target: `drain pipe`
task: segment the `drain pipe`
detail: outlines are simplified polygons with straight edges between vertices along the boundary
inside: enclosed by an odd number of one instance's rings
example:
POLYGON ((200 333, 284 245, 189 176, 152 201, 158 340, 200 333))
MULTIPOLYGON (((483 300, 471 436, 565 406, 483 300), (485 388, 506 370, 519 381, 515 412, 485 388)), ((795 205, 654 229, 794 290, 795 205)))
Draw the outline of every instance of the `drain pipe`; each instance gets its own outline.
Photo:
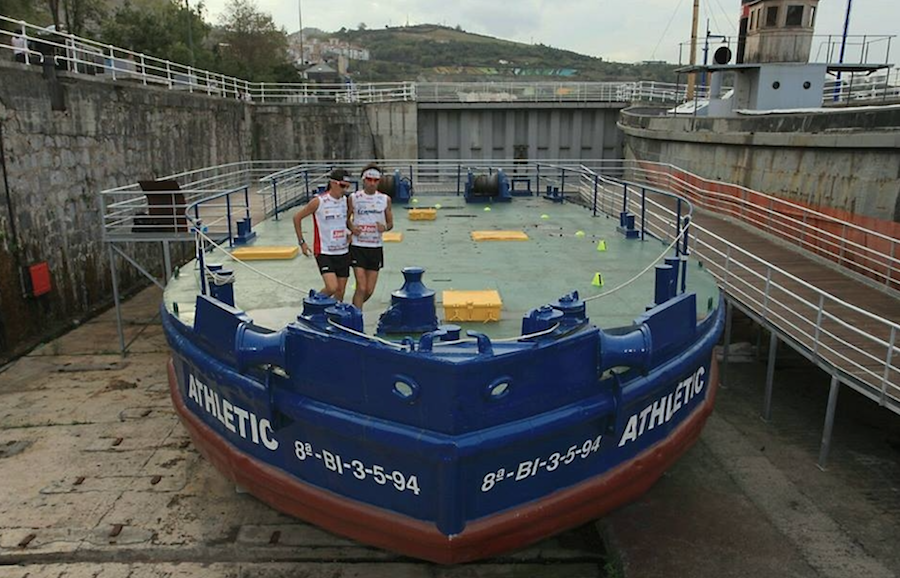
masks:
MULTIPOLYGON (((3 175, 3 182, 7 211, 8 211, 11 237, 11 250, 14 260, 16 269, 19 279, 21 293, 24 294, 24 286, 21 273, 22 271, 20 249, 12 200, 8 179, 3 134, 4 123, 0 119, 0 169, 3 175)), ((7 334, 5 325, 0 315, 0 351, 6 351, 8 346, 6 336, 7 334)))
POLYGON ((2 120, 0 120, 0 170, 3 174, 3 183, 7 209, 9 217, 9 222, 12 244, 12 251, 21 282, 21 262, 20 249, 15 217, 8 178, 7 165, 6 166, 4 135, 3 131, 4 125, 2 120))

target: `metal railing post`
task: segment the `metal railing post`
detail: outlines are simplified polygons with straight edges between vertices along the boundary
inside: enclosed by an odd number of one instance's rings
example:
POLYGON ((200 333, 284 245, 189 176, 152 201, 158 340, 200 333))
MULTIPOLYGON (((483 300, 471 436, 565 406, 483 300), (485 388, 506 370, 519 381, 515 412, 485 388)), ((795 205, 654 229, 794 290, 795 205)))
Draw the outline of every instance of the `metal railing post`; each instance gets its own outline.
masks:
POLYGON ((112 80, 116 80, 117 76, 116 75, 116 59, 114 53, 114 47, 110 44, 108 46, 110 53, 110 60, 111 68, 112 80))
POLYGON ((681 243, 680 241, 681 223, 682 201, 680 197, 677 199, 676 208, 675 235, 676 243, 675 242, 676 257, 680 256, 680 248, 681 243))
POLYGON ((646 220, 646 188, 642 186, 641 191, 641 241, 645 240, 646 220))
POLYGON ((824 309, 824 301, 825 297, 824 293, 821 293, 819 301, 816 322, 814 337, 813 349, 813 353, 817 354, 818 350, 820 333, 821 333, 821 327, 824 309))
POLYGON ((277 184, 277 177, 272 179, 273 200, 273 204, 274 218, 277 222, 279 212, 278 207, 277 184))
POLYGON ((232 218, 231 207, 230 194, 225 194, 226 204, 226 214, 227 226, 229 248, 233 248, 233 241, 232 218))
POLYGON ((846 244, 846 223, 842 225, 841 240, 838 257, 838 265, 843 266, 844 253, 846 244))
POLYGON ((880 405, 884 406, 889 376, 890 372, 892 368, 893 352, 895 348, 897 334, 896 327, 892 327, 891 330, 890 340, 888 346, 884 372, 882 381, 880 405))
POLYGON ((721 368, 720 373, 720 383, 723 388, 727 386, 726 379, 733 320, 733 305, 731 299, 726 298, 726 317, 721 368))
POLYGON ((895 260, 895 250, 897 245, 897 241, 892 241, 891 246, 887 268, 886 284, 889 288, 893 278, 894 268, 893 264, 895 260))
POLYGON ((770 333, 770 339, 769 352, 767 362, 766 384, 762 419, 768 423, 771 419, 771 408, 773 389, 774 376, 778 339, 776 332, 773 329, 770 333))
POLYGON ((249 222, 251 218, 251 211, 249 197, 249 186, 244 186, 245 220, 246 218, 249 222))
POLYGON ((837 401, 840 385, 840 381, 837 376, 832 376, 827 406, 819 459, 818 466, 820 469, 824 470, 830 450, 837 401))

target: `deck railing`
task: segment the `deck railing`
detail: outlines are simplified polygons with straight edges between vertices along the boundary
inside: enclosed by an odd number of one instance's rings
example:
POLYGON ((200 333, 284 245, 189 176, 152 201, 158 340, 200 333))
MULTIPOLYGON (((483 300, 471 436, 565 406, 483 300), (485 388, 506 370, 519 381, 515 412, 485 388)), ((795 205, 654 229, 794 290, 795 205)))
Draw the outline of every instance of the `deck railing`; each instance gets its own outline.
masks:
MULTIPOLYGON (((816 209, 742 186, 703 178, 673 165, 644 161, 622 161, 604 164, 605 174, 632 182, 665 188, 679 193, 699 206, 761 230, 808 252, 893 290, 900 290, 900 225, 885 221, 881 222, 881 231, 828 214, 822 209, 816 209)), ((875 223, 877 219, 858 219, 875 223)))
MULTIPOLYGON (((745 224, 847 268, 852 262, 870 277, 891 286, 900 278, 900 267, 893 252, 898 240, 854 224, 749 189, 707 181, 671 165, 607 160, 587 161, 411 161, 384 161, 387 169, 397 168, 415 183, 416 193, 460 191, 468 169, 484 173, 502 167, 511 178, 526 179, 536 195, 546 186, 557 188, 571 200, 574 194, 594 214, 618 215, 623 209, 633 213, 642 235, 672 243, 683 233, 686 245, 678 244, 678 250, 696 253, 727 294, 805 355, 845 383, 900 414, 900 326, 834 296, 694 223, 686 210, 692 204, 745 224)), ((356 174, 367 161, 348 161, 344 163, 271 161, 235 163, 170 176, 180 182, 191 211, 191 228, 181 240, 195 240, 195 233, 227 243, 233 235, 233 222, 264 206, 265 215, 283 211, 285 204, 302 202, 327 180, 327 172, 339 165, 356 174)), ((148 239, 134 227, 133 219, 147 209, 146 198, 136 185, 104 191, 101 195, 105 238, 112 243, 148 239)))
MULTIPOLYGON (((715 278, 722 289, 761 322, 776 331, 780 337, 840 380, 881 405, 900 414, 900 325, 844 301, 755 255, 751 251, 713 233, 694 222, 689 227, 689 249, 715 278)), ((678 209, 647 193, 664 191, 681 195, 679 188, 662 185, 632 185, 630 199, 623 203, 637 217, 647 232, 667 243, 676 232, 672 224, 678 209)), ((622 209, 623 197, 628 194, 628 184, 587 170, 594 175, 582 182, 579 192, 584 202, 599 206, 606 214, 615 214, 622 209)), ((693 194, 694 201, 702 201, 702 194, 693 194)))

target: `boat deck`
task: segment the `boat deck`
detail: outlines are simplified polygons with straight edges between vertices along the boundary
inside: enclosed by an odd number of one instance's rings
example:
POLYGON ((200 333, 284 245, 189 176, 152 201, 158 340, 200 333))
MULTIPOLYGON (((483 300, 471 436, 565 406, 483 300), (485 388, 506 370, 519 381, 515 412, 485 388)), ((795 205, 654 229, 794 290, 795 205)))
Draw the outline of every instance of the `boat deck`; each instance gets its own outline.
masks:
MULTIPOLYGON (((616 231, 618 220, 604 216, 593 217, 591 211, 574 203, 555 203, 540 197, 516 197, 510 203, 466 204, 462 195, 429 193, 415 196, 416 204, 394 206, 394 231, 403 234, 402 242, 385 243, 385 267, 381 272, 375 294, 364 307, 365 329, 370 333, 375 332, 380 314, 390 305, 391 293, 403 284, 401 269, 412 265, 425 268, 424 284, 436 292, 438 319, 443 321, 442 290, 498 290, 502 301, 501 321, 457 323, 465 329, 483 332, 494 338, 520 335, 522 316, 532 309, 553 301, 576 289, 582 299, 609 291, 635 276, 661 256, 668 243, 649 238, 645 241, 629 240, 616 231), (471 231, 515 230, 527 233, 528 241, 472 241, 471 231), (439 207, 435 221, 412 221, 407 214, 410 208, 439 207), (603 287, 592 286, 596 272, 601 274, 603 287), (598 242, 605 241, 606 251, 598 251, 598 242)), ((218 249, 207 255, 207 262, 219 262, 235 270, 235 303, 260 325, 276 330, 295 319, 309 290, 323 287, 314 260, 301 255, 289 260, 253 261, 246 264, 289 287, 267 279, 218 249)), ((602 327, 628 326, 653 300, 653 267, 628 287, 587 303, 587 313, 595 325, 602 327)), ((175 303, 182 321, 192 322, 195 298, 199 290, 196 261, 183 267, 196 271, 170 280, 164 298, 170 311, 175 303)), ((297 246, 292 219, 298 209, 254 226, 257 236, 252 246, 297 246)), ((687 290, 697 292, 698 316, 705 316, 709 297, 717 302, 718 290, 712 278, 692 259, 688 267, 687 290)), ((350 302, 355 285, 352 273, 344 300, 350 302)), ((311 237, 312 220, 304 219, 304 235, 311 237)))

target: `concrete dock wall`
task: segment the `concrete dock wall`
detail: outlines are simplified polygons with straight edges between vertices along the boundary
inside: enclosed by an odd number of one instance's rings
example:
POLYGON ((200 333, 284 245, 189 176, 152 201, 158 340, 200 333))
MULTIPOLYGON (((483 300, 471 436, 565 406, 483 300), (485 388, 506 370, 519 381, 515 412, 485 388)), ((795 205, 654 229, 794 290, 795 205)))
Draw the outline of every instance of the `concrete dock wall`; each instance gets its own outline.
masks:
POLYGON ((503 102, 499 103, 422 103, 419 108, 418 159, 622 159, 622 133, 616 126, 623 103, 536 103, 503 102))
POLYGON ((718 119, 660 116, 657 111, 634 109, 623 111, 619 124, 625 135, 625 158, 669 163, 706 178, 726 181, 814 207, 822 207, 888 221, 900 221, 900 107, 889 107, 792 114, 771 114, 718 119))
MULTIPOLYGON (((395 103, 367 111, 363 105, 332 103, 258 106, 235 100, 89 76, 47 75, 38 67, 0 61, 0 144, 4 162, 0 164, 0 362, 29 348, 36 343, 112 302, 112 293, 107 254, 102 242, 98 191, 197 168, 244 160, 369 158, 411 155, 415 153, 415 103, 395 103), (54 289, 48 294, 34 299, 23 296, 21 267, 47 261, 54 289)), ((161 251, 159 244, 138 244, 126 250, 155 274, 160 275, 161 251)), ((119 260, 120 287, 127 289, 146 282, 137 270, 119 260)), ((176 263, 190 255, 191 245, 175 251, 176 263)))

